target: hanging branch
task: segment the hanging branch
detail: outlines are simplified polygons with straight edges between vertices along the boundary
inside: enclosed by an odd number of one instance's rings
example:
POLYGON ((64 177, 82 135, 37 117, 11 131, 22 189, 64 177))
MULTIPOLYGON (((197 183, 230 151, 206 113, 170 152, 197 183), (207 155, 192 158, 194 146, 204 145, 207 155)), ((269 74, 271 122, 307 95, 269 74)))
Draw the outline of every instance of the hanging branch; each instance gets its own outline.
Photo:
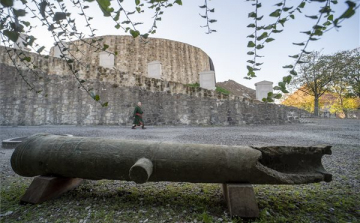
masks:
POLYGON ((203 18, 206 19, 206 25, 200 27, 205 28, 206 28, 209 30, 205 33, 208 34, 209 34, 213 32, 216 32, 216 30, 212 29, 211 30, 210 23, 214 23, 218 21, 214 19, 210 19, 208 13, 209 12, 214 13, 215 11, 214 7, 213 9, 209 9, 208 6, 207 0, 205 0, 204 4, 203 6, 199 6, 200 8, 205 9, 205 15, 198 14, 203 18))

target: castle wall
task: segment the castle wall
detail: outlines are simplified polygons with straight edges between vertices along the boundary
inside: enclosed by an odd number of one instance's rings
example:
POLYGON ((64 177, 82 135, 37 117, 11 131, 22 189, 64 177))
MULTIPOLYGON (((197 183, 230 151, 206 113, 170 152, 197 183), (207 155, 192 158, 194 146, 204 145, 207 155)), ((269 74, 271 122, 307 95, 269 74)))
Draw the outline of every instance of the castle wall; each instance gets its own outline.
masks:
MULTIPOLYGON (((200 88, 193 88, 177 83, 153 79, 138 75, 133 75, 134 85, 130 86, 124 84, 105 81, 107 77, 115 74, 102 75, 99 71, 98 76, 104 76, 102 81, 100 78, 89 79, 85 83, 93 87, 95 92, 99 94, 102 100, 110 102, 108 107, 103 107, 92 99, 86 92, 78 88, 79 84, 71 75, 48 74, 44 72, 37 73, 27 70, 23 70, 24 77, 43 91, 38 94, 33 91, 29 91, 27 85, 17 73, 16 68, 0 62, 0 125, 36 125, 59 124, 96 125, 131 125, 132 121, 131 117, 135 104, 139 101, 143 101, 144 120, 147 125, 231 125, 254 124, 278 124, 298 121, 298 117, 308 114, 304 111, 280 105, 262 103, 232 96, 228 96, 200 88)), ((126 73, 117 79, 124 79, 127 84, 126 73)))
MULTIPOLYGON (((105 51, 114 53, 114 68, 121 72, 131 75, 138 75, 147 76, 147 64, 154 61, 160 61, 162 65, 162 80, 170 81, 187 84, 199 83, 199 72, 210 71, 210 60, 208 55, 200 49, 191 45, 175 41, 155 38, 149 38, 145 42, 139 38, 134 39, 132 36, 103 36, 90 39, 77 40, 71 43, 69 49, 68 56, 95 66, 99 66, 100 60, 99 55, 105 52, 101 50, 105 44, 109 46, 105 51), (98 40, 101 39, 101 41, 94 42, 93 40, 98 40)), ((54 47, 49 54, 54 56, 54 47)))

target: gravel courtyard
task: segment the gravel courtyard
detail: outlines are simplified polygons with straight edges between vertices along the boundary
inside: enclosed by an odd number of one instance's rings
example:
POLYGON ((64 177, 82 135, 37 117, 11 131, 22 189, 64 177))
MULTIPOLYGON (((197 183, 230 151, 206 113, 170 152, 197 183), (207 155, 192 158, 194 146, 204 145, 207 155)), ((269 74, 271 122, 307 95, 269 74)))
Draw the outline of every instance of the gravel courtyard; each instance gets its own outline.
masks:
MULTIPOLYGON (((305 146, 329 144, 333 146, 331 156, 324 156, 323 163, 326 170, 333 174, 333 182, 292 186, 276 185, 254 185, 256 196, 262 216, 255 222, 360 222, 360 120, 320 119, 306 119, 300 124, 265 126, 260 125, 250 126, 224 127, 190 127, 148 126, 146 130, 138 129, 133 130, 129 127, 109 126, 62 126, 0 127, 0 139, 4 140, 9 138, 29 136, 36 133, 71 134, 75 136, 100 137, 123 139, 135 139, 153 141, 162 141, 182 143, 194 143, 228 145, 296 145, 305 146)), ((37 205, 19 205, 18 201, 30 183, 32 179, 18 176, 12 171, 9 160, 14 149, 0 148, 1 192, 0 221, 5 222, 160 222, 239 222, 243 220, 230 218, 221 194, 220 186, 215 184, 164 183, 148 183, 141 185, 137 185, 131 182, 122 182, 106 180, 96 181, 87 181, 76 189, 61 196, 60 198, 37 205)))

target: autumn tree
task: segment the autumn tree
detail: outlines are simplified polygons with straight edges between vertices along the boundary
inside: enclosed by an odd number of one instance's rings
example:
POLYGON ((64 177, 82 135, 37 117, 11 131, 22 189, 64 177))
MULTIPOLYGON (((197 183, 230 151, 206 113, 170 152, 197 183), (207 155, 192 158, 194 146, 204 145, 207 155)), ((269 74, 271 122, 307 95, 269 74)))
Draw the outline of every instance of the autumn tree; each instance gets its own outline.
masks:
POLYGON ((329 90, 335 94, 338 100, 332 107, 332 111, 340 112, 344 113, 345 117, 348 118, 348 111, 355 109, 359 106, 358 102, 360 95, 360 48, 349 51, 340 52, 341 56, 341 63, 347 65, 337 73, 335 78, 329 83, 329 90))
POLYGON ((354 58, 348 58, 346 53, 342 52, 337 53, 333 55, 323 55, 319 52, 314 52, 310 54, 305 56, 302 63, 299 67, 298 72, 298 76, 294 79, 292 83, 305 93, 314 97, 314 115, 317 116, 319 115, 319 100, 322 95, 327 92, 330 92, 331 83, 339 80, 339 76, 345 71, 348 66, 353 62, 354 58))

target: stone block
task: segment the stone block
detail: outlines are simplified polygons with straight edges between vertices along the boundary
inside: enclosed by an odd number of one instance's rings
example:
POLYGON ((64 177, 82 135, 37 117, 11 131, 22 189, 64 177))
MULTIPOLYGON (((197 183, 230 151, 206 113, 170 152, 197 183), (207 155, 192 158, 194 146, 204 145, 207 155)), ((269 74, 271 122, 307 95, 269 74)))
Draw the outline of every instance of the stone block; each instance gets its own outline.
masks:
POLYGON ((215 84, 216 83, 215 78, 215 72, 213 71, 202 71, 204 72, 200 72, 199 75, 200 87, 206 89, 210 90, 214 90, 216 89, 215 84))
POLYGON ((48 200, 53 199, 70 190, 78 186, 82 181, 82 179, 78 178, 51 177, 43 176, 38 176, 40 177, 35 177, 31 184, 24 194, 21 199, 21 203, 27 203, 36 204, 41 203, 48 200))
POLYGON ((68 55, 68 51, 64 49, 69 47, 68 43, 64 42, 59 42, 57 46, 54 47, 53 54, 52 56, 55 57, 61 58, 61 55, 67 56, 68 55))
MULTIPOLYGON (((151 78, 160 79, 161 79, 162 75, 162 69, 161 62, 157 61, 153 61, 149 63, 148 62, 147 76, 151 78)), ((158 83, 158 85, 160 84, 161 86, 161 83, 158 83)))
POLYGON ((114 61, 115 59, 114 54, 111 54, 107 52, 100 52, 99 55, 99 65, 105 68, 109 68, 110 69, 114 68, 114 61))
POLYGON ((254 192, 252 185, 248 184, 223 184, 223 191, 224 197, 226 202, 231 216, 236 216, 244 218, 255 218, 259 217, 259 211, 254 192))
POLYGON ((262 101, 263 98, 267 98, 267 96, 269 92, 273 92, 273 82, 267 81, 260 81, 262 82, 255 83, 256 89, 256 99, 262 101))

